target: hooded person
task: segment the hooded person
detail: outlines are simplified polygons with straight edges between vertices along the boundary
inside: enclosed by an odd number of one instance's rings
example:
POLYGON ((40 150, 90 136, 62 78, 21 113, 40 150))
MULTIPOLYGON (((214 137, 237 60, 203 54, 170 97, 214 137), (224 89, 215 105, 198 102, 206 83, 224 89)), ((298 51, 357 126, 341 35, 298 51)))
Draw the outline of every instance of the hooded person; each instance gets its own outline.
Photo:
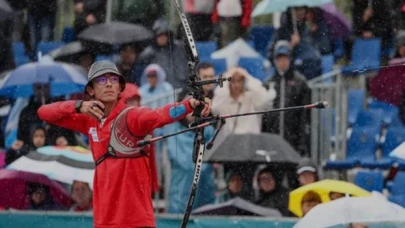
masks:
POLYGON ((31 131, 31 137, 29 143, 28 143, 24 145, 20 144, 18 140, 13 143, 12 147, 8 149, 6 153, 5 160, 6 165, 8 165, 16 160, 22 156, 26 155, 31 151, 35 150, 40 147, 48 145, 48 136, 47 131, 44 126, 38 125, 34 125, 34 126, 31 131))
POLYGON ((125 88, 125 81, 112 61, 100 61, 94 63, 91 67, 88 74, 88 83, 84 90, 93 98, 89 101, 75 100, 59 102, 41 106, 38 111, 38 115, 43 121, 79 132, 88 136, 93 158, 96 164, 93 191, 94 228, 103 228, 156 227, 151 195, 152 191, 152 183, 150 175, 149 155, 150 145, 139 147, 137 143, 141 140, 150 138, 150 134, 154 129, 159 128, 183 118, 198 106, 203 106, 201 116, 207 116, 210 112, 210 100, 206 99, 205 103, 192 98, 181 102, 154 109, 126 105, 124 100, 120 98, 120 94, 125 88))
MULTIPOLYGON (((306 82, 305 77, 295 70, 291 63, 291 50, 288 41, 282 40, 277 42, 274 48, 274 61, 276 69, 275 75, 265 82, 265 86, 270 89, 274 89, 276 93, 276 96, 273 102, 273 108, 277 109, 278 108, 298 106, 310 104, 311 99, 310 94, 310 90, 306 82)), ((302 155, 310 156, 309 140, 310 134, 310 114, 309 110, 296 110, 287 112, 273 113, 264 114, 263 123, 263 131, 266 132, 278 134, 285 139, 294 148, 302 155)))
MULTIPOLYGON (((141 53, 140 58, 140 62, 146 65, 153 63, 157 64, 162 67, 167 75, 167 81, 175 88, 183 88, 187 86, 188 76, 189 70, 187 66, 188 58, 186 51, 184 47, 184 43, 180 41, 174 40, 174 36, 167 21, 160 19, 155 22, 153 29, 155 36, 155 42, 149 46, 141 53)), ((143 85, 141 82, 141 86, 143 85)))
POLYGON ((249 192, 248 184, 244 182, 243 174, 238 171, 229 171, 226 175, 226 176, 225 180, 227 184, 226 189, 222 190, 217 198, 216 202, 219 203, 223 203, 227 201, 231 200, 236 197, 239 197, 246 200, 250 200, 251 198, 249 192))
POLYGON ((288 209, 289 195, 289 191, 282 186, 282 182, 283 176, 280 172, 279 174, 276 168, 268 167, 261 170, 258 174, 257 178, 259 189, 259 197, 255 204, 257 204, 264 207, 276 209, 280 211, 283 216, 289 216, 290 214, 288 209))
MULTIPOLYGON (((156 64, 149 64, 145 69, 142 74, 141 79, 141 83, 140 92, 144 100, 152 99, 158 96, 161 96, 167 94, 173 95, 173 88, 171 84, 166 81, 166 74, 163 68, 156 64)), ((173 102, 173 96, 170 96, 170 99, 166 100, 162 100, 162 102, 156 103, 152 105, 161 106, 173 102)))
POLYGON ((45 211, 58 210, 67 210, 53 200, 50 193, 49 187, 41 184, 35 183, 31 183, 27 185, 27 189, 29 194, 30 199, 29 202, 29 209, 32 210, 41 210, 45 211))

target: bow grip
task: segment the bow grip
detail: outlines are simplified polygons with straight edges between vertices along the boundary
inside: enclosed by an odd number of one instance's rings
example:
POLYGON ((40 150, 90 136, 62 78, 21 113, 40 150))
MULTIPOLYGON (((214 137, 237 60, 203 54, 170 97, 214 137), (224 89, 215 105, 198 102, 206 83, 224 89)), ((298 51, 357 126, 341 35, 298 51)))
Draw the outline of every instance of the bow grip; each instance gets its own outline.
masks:
POLYGON ((199 101, 201 102, 200 103, 198 106, 196 106, 193 112, 193 116, 198 117, 202 116, 201 115, 201 113, 204 108, 204 102, 199 101))

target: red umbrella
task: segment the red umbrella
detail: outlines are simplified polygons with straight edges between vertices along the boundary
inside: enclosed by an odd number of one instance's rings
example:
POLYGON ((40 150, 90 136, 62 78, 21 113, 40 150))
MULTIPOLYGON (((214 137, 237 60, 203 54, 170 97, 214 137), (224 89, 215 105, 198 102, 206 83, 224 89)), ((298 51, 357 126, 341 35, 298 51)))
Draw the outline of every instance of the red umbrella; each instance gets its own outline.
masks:
POLYGON ((403 92, 405 88, 405 65, 400 65, 398 66, 393 66, 386 68, 381 69, 378 75, 370 80, 370 86, 371 94, 378 100, 393 104, 397 106, 401 104, 403 92))
POLYGON ((67 208, 71 207, 73 203, 70 197, 68 192, 59 184, 51 180, 44 175, 27 172, 2 169, 4 170, 0 170, 0 187, 1 191, 0 198, 0 205, 6 208, 23 209, 27 209, 29 205, 29 195, 26 185, 32 183, 36 183, 44 185, 50 188, 50 194, 54 201, 67 208))

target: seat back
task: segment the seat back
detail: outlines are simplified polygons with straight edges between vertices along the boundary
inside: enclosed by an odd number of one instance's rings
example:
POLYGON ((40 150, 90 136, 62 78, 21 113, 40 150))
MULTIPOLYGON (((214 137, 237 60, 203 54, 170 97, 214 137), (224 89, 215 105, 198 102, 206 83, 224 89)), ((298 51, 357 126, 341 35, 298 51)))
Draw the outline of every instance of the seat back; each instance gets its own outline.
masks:
POLYGON ((384 187, 384 177, 382 173, 383 172, 373 171, 360 171, 355 175, 354 182, 356 185, 368 191, 375 191, 382 192, 384 187))

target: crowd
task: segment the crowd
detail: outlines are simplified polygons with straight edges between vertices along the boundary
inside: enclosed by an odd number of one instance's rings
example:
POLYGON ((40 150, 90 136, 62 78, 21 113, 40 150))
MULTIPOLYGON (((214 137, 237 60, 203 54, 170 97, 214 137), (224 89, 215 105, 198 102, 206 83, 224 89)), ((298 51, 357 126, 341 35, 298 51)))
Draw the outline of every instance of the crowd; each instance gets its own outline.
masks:
MULTIPOLYGON (((203 85, 204 95, 212 99, 212 114, 240 113, 310 104, 311 92, 306 81, 322 74, 321 55, 333 54, 335 33, 326 25, 321 8, 295 7, 282 14, 280 27, 268 42, 267 58, 276 70, 263 81, 242 67, 232 65, 224 74, 233 80, 224 83, 223 88, 217 88, 213 85, 203 85)), ((293 216, 288 209, 288 193, 297 187, 318 181, 317 165, 311 163, 310 132, 310 115, 308 110, 298 110, 289 112, 240 117, 228 120, 216 141, 219 145, 229 134, 259 134, 264 132, 280 134, 303 158, 297 170, 283 170, 273 166, 251 168, 252 164, 233 165, 223 164, 225 186, 216 185, 214 179, 218 172, 218 165, 203 164, 199 189, 194 207, 212 203, 221 203, 236 197, 240 197, 265 207, 277 209, 285 216, 293 216)), ((164 13, 164 1, 140 1, 118 0, 113 2, 112 19, 146 26, 154 32, 154 40, 147 44, 131 43, 120 45, 116 63, 120 72, 128 82, 139 88, 139 92, 126 97, 132 105, 148 105, 154 108, 187 98, 186 92, 173 96, 175 88, 187 91, 188 69, 187 65, 188 57, 183 44, 180 24, 176 32, 171 30, 169 23, 161 17, 164 13), (169 97, 152 103, 146 102, 162 96, 169 97)), ((5 128, 11 117, 1 119, 3 126, 0 145, 7 149, 5 161, 6 165, 44 145, 68 146, 76 145, 87 146, 85 137, 75 132, 45 124, 38 118, 37 111, 41 105, 65 99, 65 97, 51 97, 48 84, 37 84, 32 86, 35 95, 19 108, 18 121, 18 131, 14 142, 8 147, 5 142, 5 128)), ((252 0, 231 1, 201 0, 183 0, 183 9, 187 15, 196 41, 216 41, 220 48, 225 47, 234 40, 248 37, 253 7, 252 0)), ((22 1, 18 0, 8 0, 16 15, 11 21, 0 22, 1 72, 15 68, 11 48, 12 41, 23 41, 32 61, 36 60, 36 45, 41 41, 52 41, 57 11, 57 0, 22 1)), ((371 0, 354 0, 352 10, 352 33, 343 36, 349 54, 354 39, 381 38, 383 48, 390 48, 396 41, 396 53, 390 61, 398 62, 405 57, 404 27, 405 11, 405 1, 395 1, 371 0)), ((167 213, 184 213, 190 185, 192 181, 194 165, 191 161, 192 145, 194 133, 190 132, 168 140, 167 145, 155 144, 155 152, 160 166, 163 151, 167 150, 171 168, 171 182, 167 204, 167 213)), ((105 22, 106 0, 74 0, 75 21, 73 26, 76 35, 89 26, 105 22)), ((31 198, 30 210, 58 210, 62 207, 51 200, 47 186, 33 184, 29 189, 31 198)), ((90 186, 86 183, 77 181, 71 187, 71 197, 77 203, 69 210, 78 211, 91 210, 92 198, 90 186)), ((89 49, 72 57, 68 62, 80 65, 87 70, 96 60, 97 53, 89 49)), ((195 70, 203 80, 215 78, 215 66, 208 61, 201 61, 195 70)), ((322 201, 317 193, 308 191, 301 203, 304 214, 322 201)), ((187 128, 192 119, 188 118, 153 132, 155 136, 187 128)), ((90 99, 84 94, 72 94, 71 99, 90 99)), ((329 197, 333 200, 346 195, 332 192, 329 197)), ((213 128, 206 128, 206 139, 212 138, 213 128)), ((2 104, 17 105, 15 101, 3 99, 2 104)))

